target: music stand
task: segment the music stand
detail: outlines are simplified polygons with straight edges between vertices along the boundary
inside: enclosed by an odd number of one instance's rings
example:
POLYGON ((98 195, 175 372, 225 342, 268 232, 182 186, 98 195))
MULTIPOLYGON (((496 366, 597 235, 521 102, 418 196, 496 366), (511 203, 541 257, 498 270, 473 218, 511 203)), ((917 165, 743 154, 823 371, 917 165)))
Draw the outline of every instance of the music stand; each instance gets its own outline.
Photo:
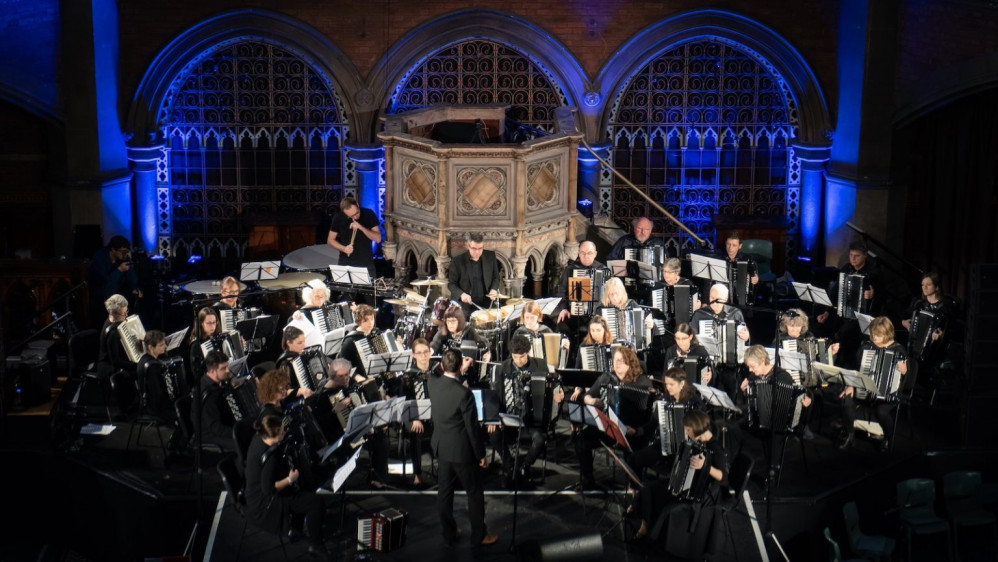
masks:
POLYGON ((500 405, 499 396, 493 391, 489 389, 472 389, 472 393, 475 401, 478 421, 486 425, 497 425, 501 423, 500 414, 500 405))
POLYGON ((352 285, 371 286, 372 282, 368 270, 365 268, 351 266, 331 265, 329 267, 331 275, 331 282, 352 285))
POLYGON ((244 355, 244 356, 238 359, 230 360, 228 364, 228 369, 230 373, 234 378, 248 371, 247 367, 248 355, 244 355))
POLYGON ((398 421, 403 424, 411 426, 411 422, 419 420, 420 421, 430 420, 432 416, 432 408, 430 399, 416 399, 404 401, 399 411, 398 421))
POLYGON ((561 380, 562 386, 574 388, 590 388, 602 374, 598 371, 569 368, 555 369, 561 380))
POLYGON ((813 285, 797 282, 792 282, 793 287, 798 296, 801 300, 829 307, 834 307, 826 291, 813 285))
POLYGON ((357 460, 362 450, 362 446, 359 446, 346 462, 335 471, 330 481, 331 483, 330 489, 335 493, 339 491, 342 486, 350 475, 356 468, 357 460))
POLYGON ((875 317, 865 314, 858 312, 855 312, 855 316, 859 325, 861 332, 865 335, 869 336, 870 334, 869 329, 870 325, 874 318, 875 317))
POLYGON ((357 324, 351 324, 341 328, 335 329, 327 333, 324 337, 323 348, 324 354, 330 357, 339 354, 348 333, 354 330, 357 324))
POLYGON ((534 303, 538 305, 542 310, 542 314, 549 316, 553 313, 562 299, 559 297, 551 297, 534 300, 534 303))
POLYGON ((268 337, 272 335, 276 332, 278 321, 278 317, 273 315, 266 315, 248 319, 237 322, 236 329, 244 339, 248 341, 268 337))
POLYGON ((719 281, 726 283, 728 279, 727 272, 727 263, 723 260, 695 254, 690 254, 689 258, 692 270, 692 276, 698 278, 707 280, 712 282, 719 281))
POLYGON ((651 264, 634 260, 609 260, 606 265, 611 268, 613 276, 633 279, 640 281, 655 282, 657 269, 651 264))
POLYGON ((280 262, 276 261, 261 261, 259 262, 250 262, 242 263, 240 267, 240 281, 255 281, 277 279, 280 268, 280 262))
POLYGON ((808 370, 806 357, 803 353, 786 350, 781 348, 779 351, 780 360, 784 369, 791 371, 797 371, 802 373, 808 370))
POLYGON ((850 386, 858 389, 862 389, 875 396, 880 394, 880 390, 876 383, 868 376, 857 371, 842 368, 820 362, 816 362, 811 364, 819 373, 823 380, 830 381, 838 381, 844 386, 850 386))
POLYGON ((186 327, 165 337, 165 339, 167 346, 167 353, 179 348, 190 328, 186 327))
POLYGON ((721 356, 721 352, 718 344, 716 340, 713 336, 702 335, 698 335, 697 340, 705 349, 711 358, 717 358, 721 356))
POLYGON ((365 366, 365 372, 368 377, 380 375, 389 372, 400 372, 408 369, 412 360, 412 351, 389 352, 380 354, 375 354, 368 357, 365 366))
POLYGON ((694 383, 694 387, 698 390, 702 397, 707 401, 709 405, 716 406, 729 410, 736 413, 741 413, 741 409, 736 406, 727 393, 719 389, 698 383, 694 383))

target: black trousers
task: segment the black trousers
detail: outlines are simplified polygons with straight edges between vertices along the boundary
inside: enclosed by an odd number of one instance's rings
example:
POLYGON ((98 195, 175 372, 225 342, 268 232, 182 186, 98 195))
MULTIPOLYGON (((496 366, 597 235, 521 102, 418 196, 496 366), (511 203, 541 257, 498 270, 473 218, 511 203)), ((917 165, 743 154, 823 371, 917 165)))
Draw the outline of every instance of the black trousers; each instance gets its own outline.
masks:
POLYGON ((577 433, 575 445, 576 453, 580 466, 580 471, 583 482, 588 482, 594 480, 594 450, 600 447, 603 442, 608 445, 612 445, 616 442, 610 437, 593 426, 586 425, 577 433))
POLYGON ((315 545, 323 544, 322 528, 325 511, 325 505, 320 497, 315 493, 302 491, 290 496, 280 495, 278 499, 287 505, 289 512, 293 515, 305 515, 305 526, 309 536, 309 542, 315 545))
MULTIPOLYGON (((511 474, 513 468, 514 458, 513 453, 518 446, 517 439, 517 430, 513 428, 503 428, 502 431, 496 431, 490 434, 489 437, 492 447, 501 451, 502 461, 507 474, 511 474)), ((530 437, 531 443, 527 453, 521 460, 520 467, 531 467, 543 451, 546 441, 546 432, 540 428, 526 428, 521 429, 521 436, 526 435, 530 437)))
POLYGON ((457 537, 458 528, 453 513, 453 502, 456 486, 459 480, 467 494, 468 512, 471 528, 471 544, 476 545, 486 536, 485 518, 484 491, 479 467, 474 462, 456 462, 440 460, 438 464, 438 483, 437 506, 438 514, 440 519, 442 536, 446 542, 453 542, 457 537))

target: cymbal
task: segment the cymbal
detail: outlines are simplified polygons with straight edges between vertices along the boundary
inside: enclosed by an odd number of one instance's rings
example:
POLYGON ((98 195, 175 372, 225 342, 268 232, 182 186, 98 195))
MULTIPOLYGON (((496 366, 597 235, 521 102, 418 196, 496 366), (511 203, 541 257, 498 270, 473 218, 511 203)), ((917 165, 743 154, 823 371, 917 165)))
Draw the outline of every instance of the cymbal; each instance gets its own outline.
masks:
POLYGON ((443 286, 447 284, 447 282, 442 280, 434 279, 427 279, 425 280, 419 280, 411 282, 411 285, 419 287, 424 286, 443 286))
POLYGON ((521 304, 525 304, 533 301, 533 299, 525 298, 512 298, 507 301, 507 306, 513 306, 521 304))
POLYGON ((385 299, 383 302, 390 304, 397 305, 406 306, 411 304, 411 301, 404 299, 400 299, 393 298, 389 299, 385 299))
POLYGON ((495 297, 495 299, 507 299, 511 298, 507 295, 504 295, 500 293, 497 293, 495 297))

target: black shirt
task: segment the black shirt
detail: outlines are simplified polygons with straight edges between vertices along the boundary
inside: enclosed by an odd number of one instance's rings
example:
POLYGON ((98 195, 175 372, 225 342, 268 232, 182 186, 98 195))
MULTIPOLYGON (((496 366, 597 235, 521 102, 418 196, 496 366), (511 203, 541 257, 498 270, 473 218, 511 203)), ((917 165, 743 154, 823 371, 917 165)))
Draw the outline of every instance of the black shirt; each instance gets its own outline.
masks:
MULTIPOLYGON (((339 256, 338 265, 345 265, 361 267, 365 267, 373 272, 374 267, 372 243, 363 233, 358 231, 355 237, 353 234, 354 230, 349 227, 353 221, 342 211, 335 214, 330 225, 330 232, 334 232, 338 243, 344 245, 350 245, 351 237, 354 237, 353 247, 353 253, 349 256, 342 253, 339 256)), ((373 211, 362 207, 357 222, 369 230, 380 226, 377 217, 373 211)))
POLYGON ((481 259, 477 260, 478 261, 472 260, 470 263, 470 277, 471 281, 470 294, 474 302, 481 302, 484 298, 486 293, 484 289, 484 278, 481 259))

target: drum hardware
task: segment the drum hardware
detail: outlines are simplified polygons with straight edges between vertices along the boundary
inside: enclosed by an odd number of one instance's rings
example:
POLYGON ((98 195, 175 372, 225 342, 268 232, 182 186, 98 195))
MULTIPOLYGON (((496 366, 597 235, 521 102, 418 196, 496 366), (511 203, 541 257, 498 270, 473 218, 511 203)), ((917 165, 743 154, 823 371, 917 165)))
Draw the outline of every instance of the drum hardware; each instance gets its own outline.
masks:
POLYGON ((428 279, 424 280, 419 280, 409 283, 413 286, 419 287, 426 286, 443 286, 447 285, 447 281, 435 279, 428 279))

